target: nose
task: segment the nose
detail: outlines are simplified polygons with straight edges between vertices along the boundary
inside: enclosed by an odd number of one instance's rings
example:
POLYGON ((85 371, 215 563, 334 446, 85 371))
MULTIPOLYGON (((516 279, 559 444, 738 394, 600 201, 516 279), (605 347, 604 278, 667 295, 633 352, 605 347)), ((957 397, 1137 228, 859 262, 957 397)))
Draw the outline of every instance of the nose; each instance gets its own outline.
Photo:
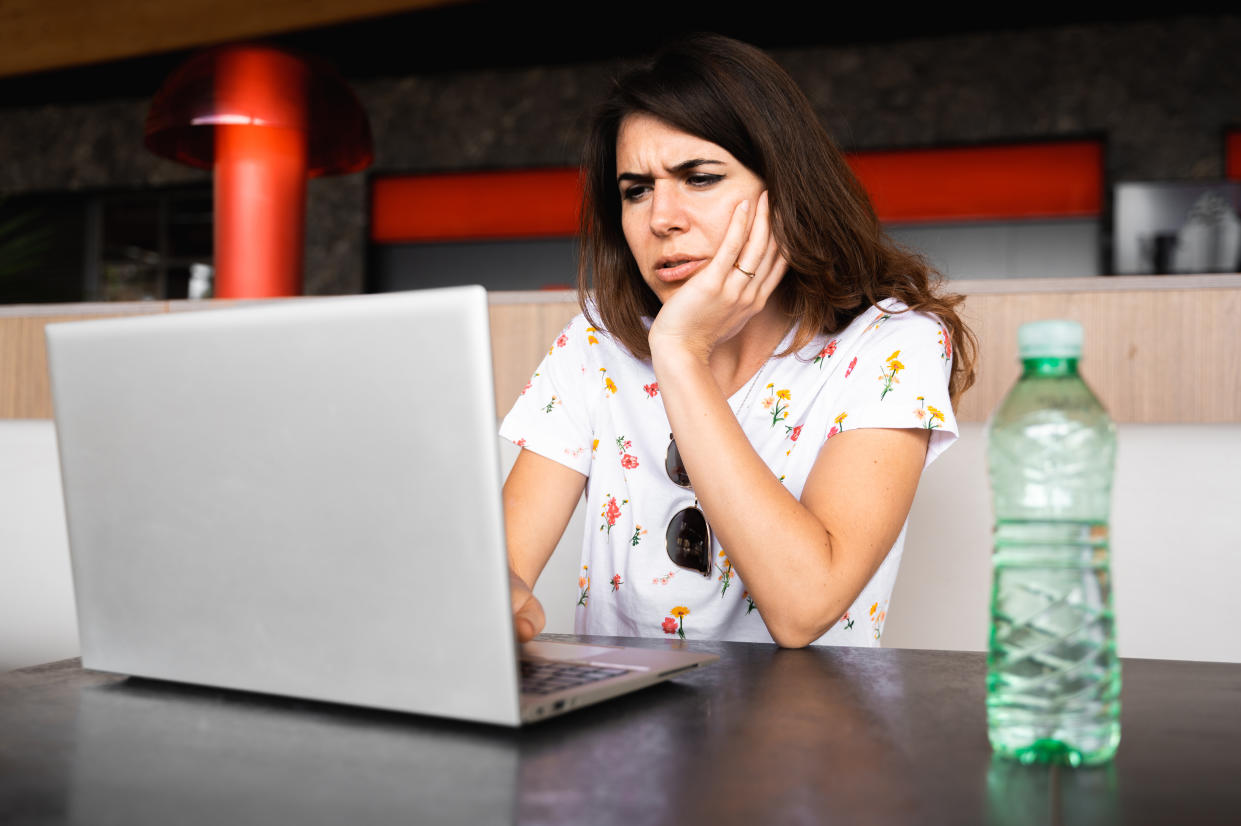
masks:
POLYGON ((652 232, 660 236, 686 230, 688 226, 688 216, 682 199, 673 182, 657 181, 654 185, 652 191, 650 221, 652 232))

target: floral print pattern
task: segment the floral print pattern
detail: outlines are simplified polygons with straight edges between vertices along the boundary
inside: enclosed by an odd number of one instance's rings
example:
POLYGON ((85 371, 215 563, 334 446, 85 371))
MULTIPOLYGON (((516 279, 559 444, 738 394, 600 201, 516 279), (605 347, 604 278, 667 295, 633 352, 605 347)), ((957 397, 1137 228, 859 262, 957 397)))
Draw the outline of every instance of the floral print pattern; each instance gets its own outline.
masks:
POLYGON ((893 385, 899 383, 898 373, 905 369, 905 365, 899 361, 900 349, 892 353, 884 362, 885 366, 881 369, 879 380, 885 382, 883 390, 880 396, 880 400, 886 397, 888 393, 892 391, 893 385))
POLYGON ((581 607, 585 607, 589 599, 590 585, 589 566, 584 565, 578 579, 579 596, 577 605, 581 607))
POLYGON ((721 550, 718 555, 723 561, 715 565, 716 569, 720 571, 718 579, 722 584, 720 598, 725 597, 728 589, 732 582, 734 577, 732 563, 727 557, 725 551, 721 550))
POLYGON ((600 527, 599 531, 605 531, 610 537, 610 530, 614 526, 621 516, 622 512, 621 507, 629 503, 627 499, 623 499, 618 503, 616 497, 612 496, 608 493, 605 497, 601 512, 603 523, 600 527))
POLYGON ((877 330, 887 321, 892 317, 890 314, 882 314, 863 331, 868 333, 877 330))
POLYGON ((838 344, 838 339, 832 339, 818 354, 815 358, 813 363, 817 365, 821 371, 824 363, 836 352, 838 344))
POLYGON ((788 409, 791 398, 791 392, 788 388, 776 390, 774 384, 769 383, 766 388, 769 392, 761 403, 763 408, 771 414, 772 428, 789 417, 788 409))
POLYGON ((921 405, 913 411, 916 419, 921 422, 924 429, 932 430, 942 426, 945 421, 944 414, 934 406, 925 405, 925 397, 918 395, 917 400, 921 405))
POLYGON ((553 342, 548 351, 548 355, 553 355, 557 348, 564 348, 569 342, 568 333, 572 326, 572 321, 561 332, 553 342))
POLYGON ((796 426, 785 425, 786 436, 789 441, 793 443, 785 452, 785 456, 790 456, 800 437, 804 424, 800 424, 796 426))
POLYGON ((827 435, 827 440, 837 435, 844 430, 844 420, 848 415, 847 411, 843 411, 837 415, 833 421, 833 425, 827 435))
POLYGON ((606 375, 608 369, 601 367, 598 371, 603 374, 604 389, 607 392, 614 395, 618 392, 618 388, 612 378, 606 375))
MULTIPOLYGON (((690 614, 690 609, 685 606, 676 606, 671 609, 670 613, 678 622, 676 632, 682 640, 686 639, 684 627, 684 617, 690 614)), ((665 622, 665 631, 666 629, 666 620, 665 622)))
POLYGON ((632 441, 622 435, 616 437, 616 443, 621 465, 624 469, 629 470, 635 469, 640 466, 638 459, 633 455, 627 452, 632 446, 632 441))
POLYGON ((876 602, 872 605, 869 612, 873 637, 877 642, 880 638, 883 624, 886 618, 886 611, 887 601, 883 601, 883 608, 880 608, 880 604, 876 602))

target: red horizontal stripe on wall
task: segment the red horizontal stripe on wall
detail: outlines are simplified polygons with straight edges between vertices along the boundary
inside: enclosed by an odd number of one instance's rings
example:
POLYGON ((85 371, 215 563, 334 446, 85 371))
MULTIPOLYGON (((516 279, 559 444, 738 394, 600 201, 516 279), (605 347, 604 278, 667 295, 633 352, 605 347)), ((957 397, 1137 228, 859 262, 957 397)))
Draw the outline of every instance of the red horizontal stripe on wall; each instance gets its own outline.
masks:
MULTIPOLYGON (((882 222, 938 222, 1091 216, 1101 213, 1103 192, 1103 146, 1094 140, 1037 144, 852 153, 847 159, 870 195, 882 222)), ((573 236, 577 231, 581 192, 576 168, 381 177, 372 181, 372 241, 392 243, 573 236)), ((1241 135, 1229 136, 1230 173, 1241 166, 1241 135)))
POLYGON ((1241 180, 1241 130, 1230 130, 1226 136, 1226 177, 1231 180, 1241 180))
POLYGON ((869 193, 882 222, 927 222, 1089 216, 1101 213, 1103 193, 1103 150, 1096 140, 1034 144, 855 153, 848 156, 849 163, 869 193))
POLYGON ((578 230, 577 211, 581 196, 577 170, 573 168, 402 176, 375 178, 372 183, 371 237, 374 242, 389 243, 573 236, 578 230))

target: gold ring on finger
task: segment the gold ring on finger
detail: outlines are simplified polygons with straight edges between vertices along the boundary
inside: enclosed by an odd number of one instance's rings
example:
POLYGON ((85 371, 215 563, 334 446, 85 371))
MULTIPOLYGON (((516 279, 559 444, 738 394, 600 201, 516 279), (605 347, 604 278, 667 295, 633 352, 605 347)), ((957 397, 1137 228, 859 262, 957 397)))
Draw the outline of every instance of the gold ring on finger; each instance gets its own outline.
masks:
POLYGON ((756 272, 749 271, 743 268, 739 262, 734 265, 736 269, 744 274, 748 277, 751 278, 755 277, 756 272))

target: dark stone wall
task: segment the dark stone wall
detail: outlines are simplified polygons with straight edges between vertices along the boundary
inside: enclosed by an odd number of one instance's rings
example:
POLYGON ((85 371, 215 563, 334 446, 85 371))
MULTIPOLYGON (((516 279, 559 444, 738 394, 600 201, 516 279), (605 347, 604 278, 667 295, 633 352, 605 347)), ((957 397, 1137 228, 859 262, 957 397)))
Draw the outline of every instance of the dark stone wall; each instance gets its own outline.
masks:
POLYGON ((834 134, 850 149, 908 147, 1059 136, 1100 135, 1107 140, 1109 176, 1113 179, 1217 178, 1223 174, 1222 130, 1241 123, 1241 18, 1185 18, 1169 22, 1071 27, 817 51, 804 50, 776 55, 805 91, 834 134))
MULTIPOLYGON (((830 130, 846 149, 898 148, 1089 135, 1105 138, 1108 181, 1221 177, 1223 173, 1223 131, 1241 124, 1241 17, 1189 17, 1158 22, 1062 27, 982 35, 940 37, 881 44, 772 51, 806 92, 830 130)), ((619 65, 592 65, 449 73, 357 82, 353 85, 369 115, 376 142, 376 159, 370 173, 504 168, 575 164, 588 112, 619 65)), ((147 101, 110 101, 79 105, 0 109, 0 193, 156 186, 205 179, 205 174, 154 157, 140 142, 147 101)), ((355 292, 363 288, 366 257, 367 187, 365 174, 314 180, 309 187, 306 240, 306 290, 310 293, 355 292)))

